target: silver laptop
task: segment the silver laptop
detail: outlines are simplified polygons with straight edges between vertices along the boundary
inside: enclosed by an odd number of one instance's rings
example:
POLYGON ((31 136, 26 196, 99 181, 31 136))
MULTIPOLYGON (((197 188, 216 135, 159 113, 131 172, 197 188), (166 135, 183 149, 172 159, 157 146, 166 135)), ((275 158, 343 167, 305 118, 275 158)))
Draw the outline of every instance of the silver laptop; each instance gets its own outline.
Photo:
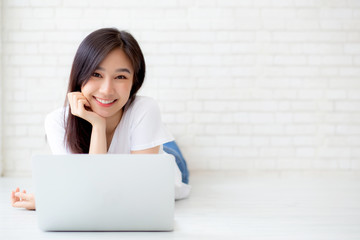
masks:
POLYGON ((173 231, 174 217, 174 156, 166 154, 131 154, 117 155, 105 154, 101 155, 73 154, 71 155, 36 155, 32 156, 33 170, 33 181, 35 193, 37 218, 40 229, 48 231, 173 231))

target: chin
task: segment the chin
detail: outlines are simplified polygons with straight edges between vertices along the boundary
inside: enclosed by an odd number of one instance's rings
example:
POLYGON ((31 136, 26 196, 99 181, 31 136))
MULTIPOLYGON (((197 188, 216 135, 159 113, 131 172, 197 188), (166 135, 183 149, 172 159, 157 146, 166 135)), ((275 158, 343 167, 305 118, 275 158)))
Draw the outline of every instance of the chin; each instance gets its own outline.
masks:
POLYGON ((108 118, 113 116, 117 113, 110 113, 102 111, 99 111, 95 113, 99 114, 98 115, 104 118, 108 118))
POLYGON ((119 113, 120 110, 116 111, 112 110, 114 111, 108 111, 101 109, 102 110, 94 111, 94 112, 98 114, 100 116, 104 118, 107 118, 112 117, 119 113))

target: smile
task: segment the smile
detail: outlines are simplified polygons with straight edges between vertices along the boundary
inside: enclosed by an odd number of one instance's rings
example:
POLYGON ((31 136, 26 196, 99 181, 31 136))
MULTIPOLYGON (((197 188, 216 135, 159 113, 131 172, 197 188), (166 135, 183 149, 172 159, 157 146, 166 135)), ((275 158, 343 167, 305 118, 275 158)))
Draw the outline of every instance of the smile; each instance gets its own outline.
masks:
POLYGON ((94 97, 94 98, 97 102, 98 103, 102 106, 110 106, 117 101, 117 99, 111 100, 107 100, 94 97))

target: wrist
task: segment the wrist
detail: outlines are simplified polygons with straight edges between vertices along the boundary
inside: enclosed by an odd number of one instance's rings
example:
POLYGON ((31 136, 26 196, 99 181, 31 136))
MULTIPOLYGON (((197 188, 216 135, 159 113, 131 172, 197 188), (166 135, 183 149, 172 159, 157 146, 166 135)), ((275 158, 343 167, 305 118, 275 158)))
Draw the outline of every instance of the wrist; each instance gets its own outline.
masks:
POLYGON ((106 128, 106 123, 105 119, 100 119, 102 120, 98 120, 95 122, 91 122, 92 128, 98 130, 105 130, 106 128))
POLYGON ((106 130, 106 125, 104 124, 94 124, 92 129, 90 143, 89 150, 89 154, 105 154, 107 153, 107 149, 106 130))

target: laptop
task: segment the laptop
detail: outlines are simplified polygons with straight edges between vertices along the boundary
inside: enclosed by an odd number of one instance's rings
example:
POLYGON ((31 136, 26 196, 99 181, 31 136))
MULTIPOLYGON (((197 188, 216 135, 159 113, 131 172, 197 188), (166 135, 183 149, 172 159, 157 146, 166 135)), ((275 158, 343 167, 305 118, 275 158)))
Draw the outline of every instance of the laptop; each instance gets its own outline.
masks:
POLYGON ((174 168, 175 160, 173 156, 168 154, 101 154, 97 155, 81 154, 73 154, 69 155, 36 155, 32 156, 33 172, 33 185, 35 192, 37 218, 40 229, 44 231, 172 231, 174 224, 174 168))

